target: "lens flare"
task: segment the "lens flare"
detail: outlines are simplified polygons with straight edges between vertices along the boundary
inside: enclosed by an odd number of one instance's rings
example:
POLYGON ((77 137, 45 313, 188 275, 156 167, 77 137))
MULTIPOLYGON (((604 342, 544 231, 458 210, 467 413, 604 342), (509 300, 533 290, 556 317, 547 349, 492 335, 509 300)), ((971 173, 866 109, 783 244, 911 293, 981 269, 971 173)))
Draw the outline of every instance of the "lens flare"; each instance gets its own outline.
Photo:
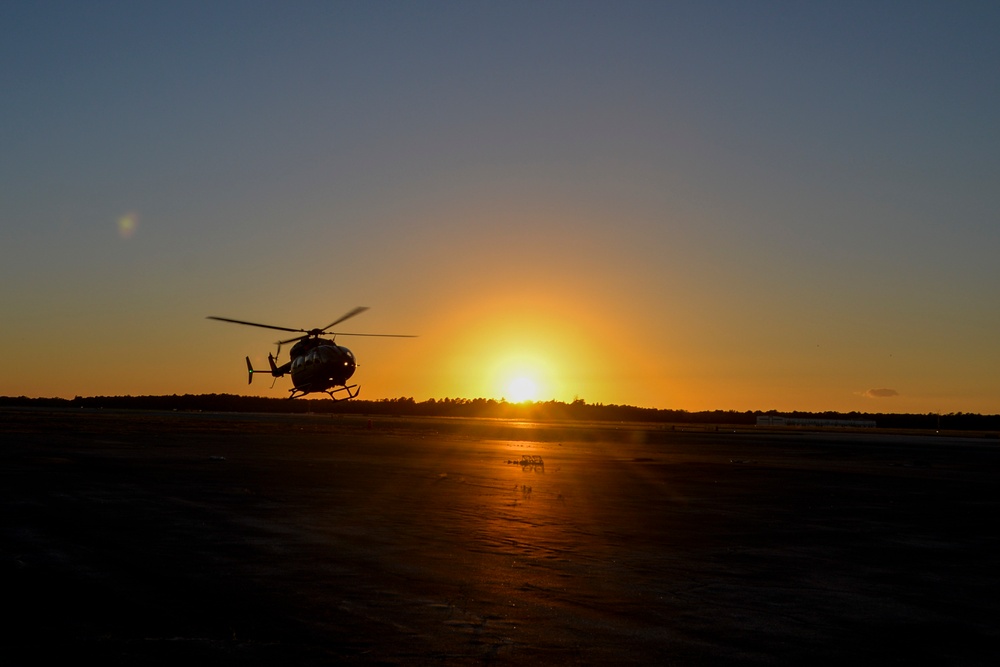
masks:
POLYGON ((132 238, 136 230, 138 221, 138 217, 136 213, 130 212, 119 218, 117 222, 118 230, 120 237, 124 239, 132 238))

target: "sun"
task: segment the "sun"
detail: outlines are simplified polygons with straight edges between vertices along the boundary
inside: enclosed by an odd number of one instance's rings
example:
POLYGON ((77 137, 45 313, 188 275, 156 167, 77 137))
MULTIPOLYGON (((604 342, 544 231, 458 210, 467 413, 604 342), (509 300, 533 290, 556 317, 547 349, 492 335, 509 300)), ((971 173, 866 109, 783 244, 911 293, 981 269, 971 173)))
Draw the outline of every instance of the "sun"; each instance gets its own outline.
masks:
POLYGON ((536 400, 538 391, 536 383, 530 377, 524 376, 519 376, 512 379, 509 383, 507 387, 512 402, 519 402, 536 400))

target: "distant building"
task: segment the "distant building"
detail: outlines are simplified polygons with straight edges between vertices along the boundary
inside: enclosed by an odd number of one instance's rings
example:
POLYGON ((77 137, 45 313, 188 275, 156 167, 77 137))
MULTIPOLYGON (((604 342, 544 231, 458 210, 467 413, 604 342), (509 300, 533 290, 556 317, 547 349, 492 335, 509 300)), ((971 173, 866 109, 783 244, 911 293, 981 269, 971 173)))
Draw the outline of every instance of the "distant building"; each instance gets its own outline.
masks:
POLYGON ((757 426, 811 426, 834 427, 867 428, 875 428, 877 423, 873 420, 826 419, 815 419, 787 417, 764 415, 756 417, 756 422, 757 426))

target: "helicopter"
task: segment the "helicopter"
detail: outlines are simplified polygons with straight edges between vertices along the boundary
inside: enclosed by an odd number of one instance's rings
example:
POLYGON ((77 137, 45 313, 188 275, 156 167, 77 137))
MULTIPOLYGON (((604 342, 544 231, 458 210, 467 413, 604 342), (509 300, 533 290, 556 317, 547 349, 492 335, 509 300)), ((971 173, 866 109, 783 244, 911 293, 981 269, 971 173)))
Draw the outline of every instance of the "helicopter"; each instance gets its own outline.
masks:
MULTIPOLYGON (((332 332, 328 330, 348 319, 366 311, 368 307, 356 307, 327 326, 310 330, 284 327, 208 315, 207 319, 290 332, 300 332, 304 335, 277 342, 278 347, 275 355, 268 353, 269 371, 275 379, 290 373, 294 387, 290 391, 290 399, 316 392, 325 392, 335 401, 348 400, 357 396, 360 390, 358 384, 346 385, 358 366, 351 350, 335 343, 336 336, 366 336, 412 338, 417 336, 397 334, 376 334, 332 332), (280 366, 276 362, 282 345, 294 343, 289 353, 290 361, 280 366), (329 335, 330 339, 322 338, 329 335)), ((268 371, 255 370, 247 355, 248 384, 252 383, 254 374, 268 371)))

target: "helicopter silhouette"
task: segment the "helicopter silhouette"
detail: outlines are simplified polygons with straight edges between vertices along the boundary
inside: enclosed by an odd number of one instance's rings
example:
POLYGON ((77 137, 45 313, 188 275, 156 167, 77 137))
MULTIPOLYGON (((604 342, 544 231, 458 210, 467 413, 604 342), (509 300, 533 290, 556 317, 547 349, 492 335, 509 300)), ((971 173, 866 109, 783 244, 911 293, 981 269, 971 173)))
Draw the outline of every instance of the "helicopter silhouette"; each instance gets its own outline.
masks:
MULTIPOLYGON (((299 332, 305 334, 277 342, 278 347, 275 355, 268 353, 269 373, 275 378, 291 375, 293 386, 289 399, 315 392, 325 392, 335 401, 348 400, 357 396, 360 390, 358 384, 346 385, 358 366, 351 350, 335 343, 336 336, 417 337, 412 335, 329 332, 331 328, 367 310, 367 307, 357 307, 323 328, 305 329, 283 327, 209 315, 207 319, 290 332, 299 332), (289 353, 290 361, 280 366, 276 362, 282 345, 295 342, 289 353), (332 336, 328 340, 321 336, 332 336)), ((255 370, 247 355, 248 384, 252 383, 254 374, 267 371, 255 370)))

